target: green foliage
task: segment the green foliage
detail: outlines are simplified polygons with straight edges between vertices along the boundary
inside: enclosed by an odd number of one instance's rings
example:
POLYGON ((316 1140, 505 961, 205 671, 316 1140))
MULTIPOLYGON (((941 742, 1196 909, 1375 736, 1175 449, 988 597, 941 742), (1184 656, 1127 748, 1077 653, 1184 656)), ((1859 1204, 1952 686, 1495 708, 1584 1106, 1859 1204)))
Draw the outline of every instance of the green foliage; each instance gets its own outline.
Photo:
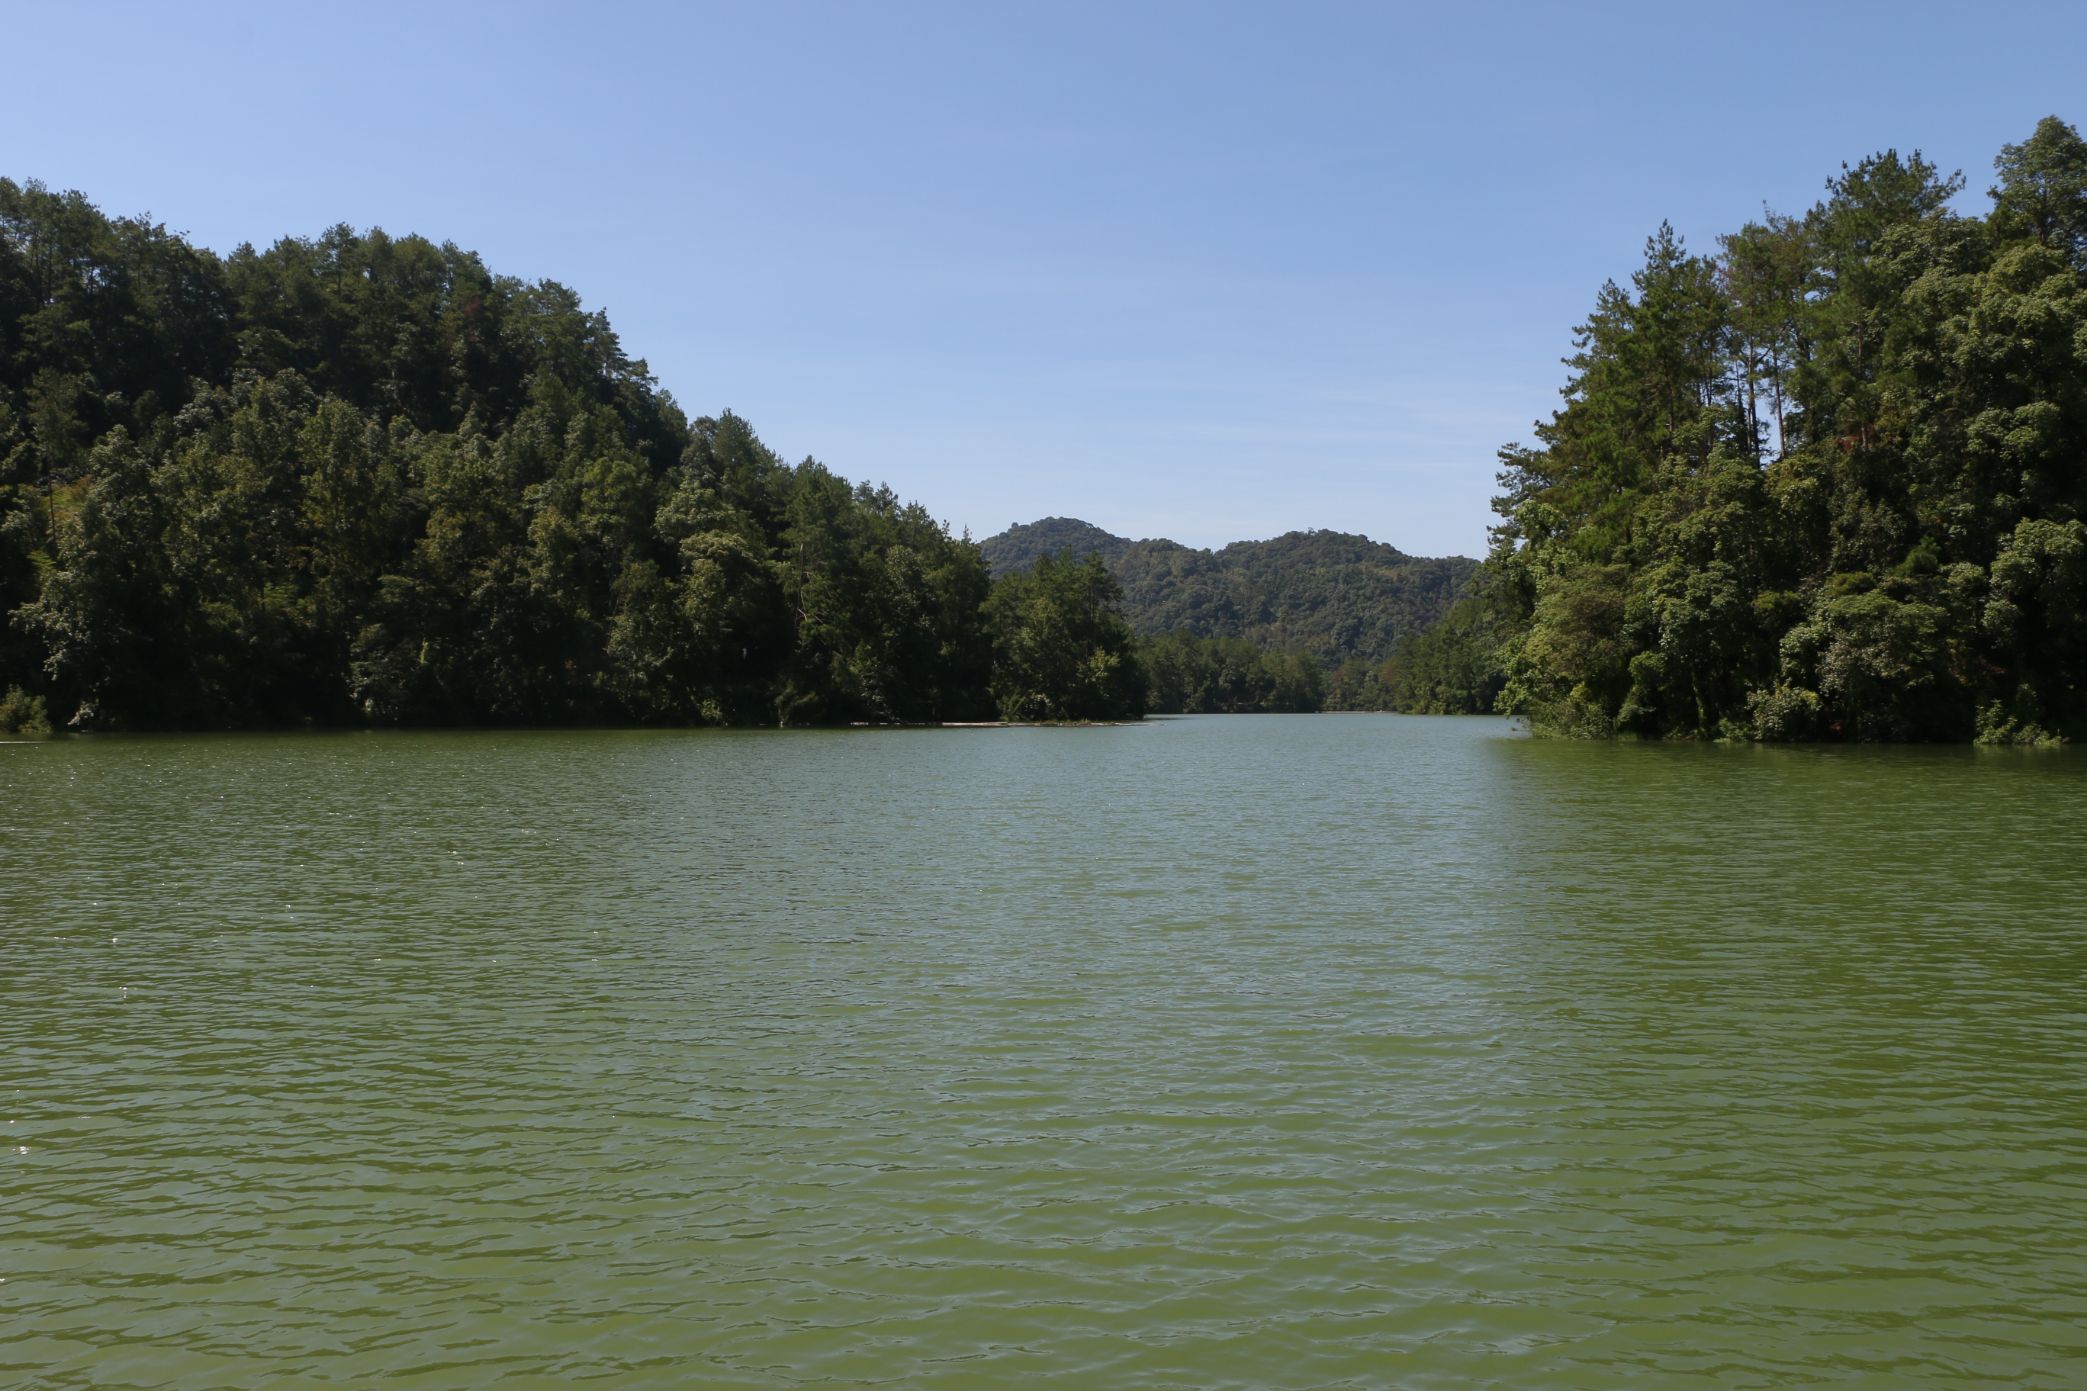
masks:
POLYGON ((19 686, 13 686, 0 693, 0 734, 33 738, 46 737, 53 732, 42 697, 26 694, 19 686))
MULTIPOLYGON (((0 180, 0 615, 0 663, 14 711, 48 707, 73 728, 240 726, 294 723, 906 722, 980 718, 1013 682, 1025 708, 1065 714, 1135 714, 1135 666, 1100 597, 1055 619, 1012 595, 993 610, 1015 626, 999 644, 1020 669, 995 683, 988 571, 978 548, 886 490, 848 484, 812 460, 786 466, 733 414, 689 421, 569 289, 497 276, 456 246, 345 228, 217 258, 142 220, 107 219, 80 197, 0 180), (1055 643, 1086 641, 1079 661, 1058 664, 1055 643)), ((1077 597, 1061 586, 1042 598, 1052 614, 1077 597)))
POLYGON ((1305 653, 1272 653, 1240 638, 1204 638, 1177 632, 1162 638, 1141 640, 1136 651, 1148 683, 1150 712, 1165 714, 1315 712, 1325 704, 1325 679, 1318 662, 1305 653))
POLYGON ((1995 162, 2000 179, 1990 192, 1995 204, 1994 222, 2010 234, 2033 236, 2041 245, 2069 252, 2076 264, 2087 255, 2087 144, 2072 127, 2054 117, 2045 117, 2027 142, 2005 146, 1995 162))
POLYGON ((1494 549, 1486 564, 1507 680, 1500 701, 1540 732, 1696 737, 2037 741, 2078 735, 2087 724, 2087 635, 2080 618, 2087 595, 2087 240, 2087 144, 2055 117, 1999 157, 1992 215, 1974 220, 1949 210, 1963 181, 1891 150, 1844 169, 1803 218, 1772 216, 1722 240, 1717 258, 1691 257, 1663 227, 1628 289, 1605 286, 1579 340, 1562 408, 1538 429, 1537 447, 1504 450, 1494 549))
POLYGON ((1326 708, 1340 710, 1389 710, 1419 714, 1464 715, 1493 713, 1506 683, 1505 645, 1512 632, 1513 606, 1507 591, 1482 573, 1433 628, 1402 638, 1389 659, 1374 663, 1352 658, 1333 670, 1326 683, 1326 708))
POLYGON ((1110 566, 1125 552, 1139 543, 1117 536, 1087 522, 1075 518, 1051 517, 1027 524, 1017 524, 981 543, 981 548, 995 577, 1014 571, 1030 569, 1044 555, 1078 559, 1097 554, 1110 566))
POLYGON ((1477 567, 1470 559, 1418 559, 1364 537, 1328 531, 1294 532, 1266 541, 1237 542, 1215 551, 1192 549, 1167 540, 1130 541, 1074 519, 1050 518, 991 537, 981 546, 996 576, 1024 570, 1044 555, 1099 556, 1123 587, 1125 612, 1135 632, 1152 639, 1180 632, 1198 638, 1241 638, 1269 652, 1299 652, 1333 665, 1352 657, 1380 661, 1389 656, 1402 638, 1423 631, 1443 617, 1477 567))
POLYGON ((1045 555, 1028 571, 1009 574, 998 582, 986 604, 996 641, 991 694, 1001 719, 1020 721, 1077 721, 1137 718, 1146 710, 1146 687, 1129 626, 1122 615, 1120 587, 1096 555, 1077 562, 1045 555))
POLYGON ((1488 592, 1479 591, 1459 600, 1437 626, 1403 640, 1380 674, 1381 692, 1373 706, 1412 713, 1465 715, 1491 713, 1505 681, 1500 651, 1503 638, 1497 604, 1488 592))

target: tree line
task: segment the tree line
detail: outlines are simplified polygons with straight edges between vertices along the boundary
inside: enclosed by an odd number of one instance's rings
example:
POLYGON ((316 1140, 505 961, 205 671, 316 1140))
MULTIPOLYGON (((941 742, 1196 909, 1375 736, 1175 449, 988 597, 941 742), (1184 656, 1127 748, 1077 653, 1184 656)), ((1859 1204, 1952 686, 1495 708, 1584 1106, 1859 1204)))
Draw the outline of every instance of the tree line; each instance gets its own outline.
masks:
POLYGON ((1538 732, 1596 736, 2046 742, 2087 733, 2087 142, 2055 116, 1998 154, 1988 207, 1976 216, 1953 209, 1964 179, 1890 150, 1844 167, 1803 215, 1764 214, 1699 256, 1663 225, 1628 286, 1605 284, 1576 338, 1562 407, 1535 429, 1536 443, 1502 450, 1493 549, 1471 592, 1436 631, 1403 645, 1396 660, 1423 705, 1516 711, 1538 732))
POLYGON ((811 723, 1133 718, 1145 709, 1147 683, 1113 578, 1097 563, 1052 562, 995 585, 978 547, 886 489, 850 483, 811 459, 788 465, 734 414, 690 419, 570 289, 497 275, 456 246, 347 228, 218 256, 143 218, 108 218, 80 195, 0 179, 0 731, 380 724, 811 723))
POLYGON ((734 414, 691 419, 568 288, 497 275, 456 246, 345 228, 218 256, 143 218, 107 218, 78 194, 0 182, 0 731, 326 724, 809 723, 1122 718, 1149 711, 1356 708, 1519 712, 1540 733, 1690 737, 2049 741, 2087 729, 2087 142, 2055 116, 1999 155, 1986 210, 1957 212, 1963 178, 1890 150, 1844 168, 1802 215, 1765 214, 1697 255, 1663 225, 1628 285, 1606 284, 1577 334, 1562 406, 1501 458, 1492 552, 1474 576, 1314 532, 1209 554, 1154 541, 1056 556, 1042 525, 997 580, 979 547, 891 493, 779 458, 734 414))

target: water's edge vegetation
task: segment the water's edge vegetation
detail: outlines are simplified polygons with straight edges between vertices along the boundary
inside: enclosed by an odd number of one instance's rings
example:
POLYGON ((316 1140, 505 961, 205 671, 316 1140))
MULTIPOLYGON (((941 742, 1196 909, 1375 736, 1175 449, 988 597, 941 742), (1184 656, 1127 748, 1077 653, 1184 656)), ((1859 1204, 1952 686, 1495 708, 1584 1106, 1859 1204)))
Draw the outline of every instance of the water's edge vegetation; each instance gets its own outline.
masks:
MULTIPOLYGON (((979 546, 886 489, 848 483, 812 459, 787 465, 735 414, 691 419, 569 289, 497 275, 454 245, 347 228, 218 257, 145 218, 107 218, 81 195, 0 180, 0 700, 0 732, 323 725, 811 724, 1117 720, 1154 712, 1320 709, 1327 686, 1315 658, 1199 631, 1133 634, 1120 585, 1098 558, 1047 555, 995 578, 979 546)), ((1472 562, 1414 562, 1424 582, 1391 620, 1412 631, 1440 616, 1472 562)))
POLYGON ((1504 448, 1493 547, 1472 594, 1404 656, 1445 705, 1497 703, 1543 734, 2047 743, 2087 732, 2087 141, 2055 116, 2000 153, 1984 216, 1951 210, 1964 178, 1890 150, 1845 167, 1801 217, 1768 213, 1695 256, 1663 226, 1628 288, 1606 284, 1578 335, 1563 407, 1536 428, 1536 445, 1504 448))
POLYGON ((886 489, 848 483, 812 459, 788 465, 732 413, 691 419, 569 289, 497 275, 457 246, 346 228, 221 257, 143 218, 106 218, 81 195, 0 181, 0 733, 320 724, 816 724, 1125 719, 1148 712, 1363 710, 1521 714, 1534 732, 1587 736, 2044 742, 2077 737, 2087 711, 2087 141, 2055 117, 2001 152, 1986 214, 1953 212, 1963 179, 1891 150, 1845 167, 1803 216, 1765 215, 1697 256, 1662 226, 1628 288, 1607 284, 1578 334, 1563 406, 1502 455, 1493 544, 1485 563, 1415 560, 1360 538, 1313 532, 1214 553, 1121 538, 1057 517, 976 545, 886 489), (1325 576, 1367 562, 1380 586, 1360 608, 1325 603, 1325 576), (1275 566, 1293 607, 1256 609, 1246 565, 1275 566))
POLYGON ((887 490, 849 484, 812 460, 786 465, 735 415, 690 420, 570 290, 496 275, 458 247, 347 229, 219 257, 144 219, 108 219, 80 196, 0 180, 0 613, 0 720, 11 730, 372 724, 797 723, 1134 717, 1145 707, 1145 683, 1111 578, 1098 565, 1054 562, 994 585, 977 548, 887 490))

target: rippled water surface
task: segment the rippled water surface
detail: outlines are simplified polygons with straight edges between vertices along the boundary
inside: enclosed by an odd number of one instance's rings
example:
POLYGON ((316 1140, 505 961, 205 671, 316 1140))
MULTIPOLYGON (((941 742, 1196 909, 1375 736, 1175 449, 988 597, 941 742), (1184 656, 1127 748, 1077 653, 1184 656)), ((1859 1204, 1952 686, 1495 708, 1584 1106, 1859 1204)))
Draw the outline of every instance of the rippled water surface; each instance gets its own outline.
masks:
POLYGON ((1090 730, 325 735, 77 741, 0 748, 0 1383, 42 1387, 789 1387, 2080 1387, 2087 1379, 2087 772, 2080 754, 1565 745, 1511 739, 1499 722, 1326 716, 1194 719, 1090 730))

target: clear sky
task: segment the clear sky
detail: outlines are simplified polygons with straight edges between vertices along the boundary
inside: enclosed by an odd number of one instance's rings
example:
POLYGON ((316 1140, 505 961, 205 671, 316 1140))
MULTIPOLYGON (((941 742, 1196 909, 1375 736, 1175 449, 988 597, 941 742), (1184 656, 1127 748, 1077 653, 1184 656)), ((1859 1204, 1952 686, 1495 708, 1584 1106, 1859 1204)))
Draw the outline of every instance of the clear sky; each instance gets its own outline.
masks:
POLYGON ((1481 551, 1496 450, 1554 405, 1571 334, 1604 277, 1626 277, 1662 217, 1701 249, 1762 209, 1802 210, 1842 162, 1891 145, 1964 169, 1980 206, 1994 154, 2048 113, 2087 124, 2087 4, 1360 5, 898 4, 27 4, 0 0, 0 174, 81 190, 111 214, 146 213, 220 251, 347 222, 457 241, 502 273, 563 281, 599 308, 692 415, 736 409, 781 453, 891 486, 978 537, 1042 515, 1077 515, 1120 533, 1209 544, 1312 527, 1358 530, 1420 554, 1481 551))

